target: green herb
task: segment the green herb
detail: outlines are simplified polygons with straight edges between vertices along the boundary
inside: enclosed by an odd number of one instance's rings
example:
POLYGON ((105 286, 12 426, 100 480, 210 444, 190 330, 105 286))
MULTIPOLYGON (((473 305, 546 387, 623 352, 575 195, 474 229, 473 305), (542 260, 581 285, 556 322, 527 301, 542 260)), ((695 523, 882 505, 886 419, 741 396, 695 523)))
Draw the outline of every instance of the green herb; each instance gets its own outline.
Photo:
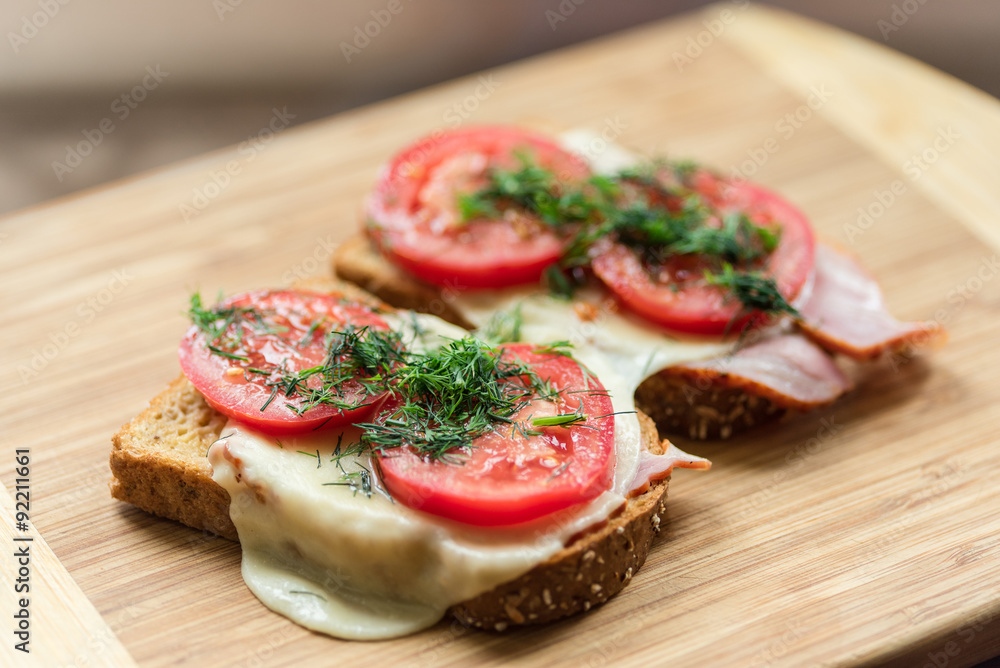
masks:
POLYGON ((344 472, 338 482, 324 483, 323 486, 345 486, 350 488, 355 495, 360 492, 368 498, 372 496, 373 490, 372 475, 369 469, 358 463, 360 470, 348 473, 344 472))
POLYGON ((558 265, 553 264, 546 268, 543 274, 543 282, 551 294, 555 297, 565 300, 571 299, 579 285, 570 274, 566 272, 558 265))
POLYGON ((580 222, 588 219, 595 213, 595 203, 583 190, 567 189, 559 183, 552 172, 537 165, 525 153, 517 155, 522 164, 518 170, 491 169, 487 172, 488 184, 476 193, 459 195, 459 209, 465 221, 481 217, 490 218, 502 217, 501 208, 516 206, 536 214, 545 224, 559 226, 571 222, 580 222))
POLYGON ((518 170, 489 170, 487 186, 474 193, 460 196, 460 208, 466 220, 479 217, 498 218, 505 207, 521 207, 549 226, 569 230, 567 246, 558 264, 546 268, 542 281, 554 296, 569 299, 586 278, 578 270, 589 265, 597 245, 609 239, 632 248, 648 266, 656 267, 677 256, 696 255, 706 260, 711 275, 723 277, 711 284, 726 288, 749 309, 789 313, 783 299, 770 294, 765 279, 755 270, 778 245, 779 232, 756 224, 743 214, 721 213, 686 182, 699 168, 695 163, 655 161, 624 170, 613 176, 598 176, 583 184, 570 187, 558 182, 553 173, 533 163, 527 156, 519 156, 522 163, 518 170), (674 203, 670 208, 662 203, 668 198, 674 203), (660 195, 651 198, 649 190, 660 195))
POLYGON ((587 420, 587 416, 579 412, 543 417, 533 418, 531 422, 535 426, 553 426, 568 427, 581 424, 587 420))
POLYGON ((567 460, 557 468, 553 472, 547 480, 546 482, 551 482, 563 474, 568 468, 571 462, 570 460, 567 460))
POLYGON ((207 341, 211 344, 218 342, 222 339, 224 348, 235 348, 241 343, 244 327, 260 328, 263 321, 263 315, 255 309, 247 307, 225 307, 217 306, 211 309, 205 309, 199 292, 191 294, 188 315, 194 325, 204 334, 207 341))
POLYGON ((762 258, 777 245, 777 236, 774 232, 755 225, 744 215, 731 214, 723 216, 722 226, 709 224, 715 214, 699 194, 691 193, 681 200, 679 210, 672 211, 642 200, 603 209, 604 221, 599 225, 583 227, 574 235, 561 262, 565 266, 579 266, 588 263, 592 247, 602 239, 610 238, 634 249, 648 262, 661 263, 676 255, 701 255, 710 261, 719 260, 724 262, 748 264, 762 258))
POLYGON ((328 600, 323 596, 319 594, 312 592, 301 590, 289 590, 289 594, 307 595, 316 597, 324 601, 328 600))
MULTIPOLYGON (((213 354, 235 361, 248 364, 242 371, 266 377, 260 382, 272 392, 259 410, 263 411, 280 397, 288 400, 285 404, 299 415, 320 405, 329 405, 346 411, 366 405, 367 397, 381 391, 376 388, 378 377, 402 359, 400 334, 349 326, 341 330, 332 329, 323 336, 327 354, 323 363, 312 367, 293 371, 282 365, 267 364, 250 366, 254 358, 242 348, 247 333, 280 335, 287 333, 288 328, 272 322, 274 313, 249 307, 217 306, 210 309, 204 307, 200 294, 196 292, 191 296, 189 314, 193 324, 204 334, 208 350, 213 354), (345 393, 344 386, 350 384, 351 393, 345 393)), ((288 346, 301 347, 315 338, 327 320, 321 317, 313 321, 307 331, 297 342, 285 341, 288 346)))
POLYGON ((351 410, 365 406, 367 397, 381 393, 383 377, 394 365, 402 362, 404 358, 400 333, 392 331, 374 330, 367 327, 358 328, 349 325, 342 330, 332 330, 326 335, 327 353, 323 364, 292 372, 282 367, 274 367, 263 384, 272 389, 271 399, 261 409, 265 408, 275 396, 298 399, 296 403, 285 403, 289 408, 300 415, 313 408, 323 405, 331 406, 343 410, 351 410), (349 383, 353 390, 362 389, 361 398, 348 400, 342 387, 349 383))
POLYGON ((325 316, 319 318, 312 323, 307 331, 303 336, 298 343, 299 348, 300 347, 307 345, 313 338, 315 332, 325 321, 325 316))
MULTIPOLYGON (((360 442, 344 449, 339 441, 332 457, 343 473, 342 456, 409 446, 426 458, 460 461, 462 449, 470 447, 473 441, 498 425, 514 423, 513 416, 533 399, 555 400, 561 393, 527 367, 482 341, 469 337, 448 341, 444 346, 426 353, 407 351, 398 332, 348 326, 324 334, 326 353, 323 363, 293 372, 285 364, 244 367, 244 372, 263 376, 255 381, 272 390, 260 410, 264 411, 279 396, 288 400, 287 406, 300 415, 321 404, 349 411, 365 405, 366 398, 391 392, 394 407, 370 423, 362 424, 360 442), (353 392, 348 397, 343 389, 349 382, 353 392), (359 385, 363 396, 355 399, 359 385)), ((193 298, 201 328, 217 338, 231 336, 230 327, 267 327, 263 315, 252 310, 218 309, 207 311, 193 298)), ((506 322, 496 324, 495 338, 520 338, 521 314, 517 307, 506 322)), ((343 484, 355 485, 359 491, 370 493, 370 482, 366 482, 362 473, 345 473, 343 484)), ((550 354, 567 354, 567 342, 557 342, 539 351, 550 354)), ((211 345, 212 353, 247 362, 247 357, 211 345)), ((317 468, 323 464, 318 453, 300 452, 317 458, 317 468)), ((314 337, 319 326, 315 321, 307 336, 314 337)))
POLYGON ((513 423, 512 417, 534 397, 553 398, 554 389, 527 366, 506 358, 501 351, 469 336, 447 343, 438 350, 422 355, 412 355, 408 363, 394 370, 390 379, 394 393, 401 403, 374 422, 359 425, 362 430, 361 443, 377 451, 409 445, 424 458, 460 462, 461 450, 500 423, 513 423))
POLYGON ((207 348, 213 353, 220 356, 239 361, 248 362, 249 358, 248 357, 229 353, 217 347, 212 345, 208 345, 207 348))
MULTIPOLYGON (((535 349, 536 353, 540 354, 559 355, 568 357, 572 356, 571 350, 574 344, 567 340, 560 340, 538 345, 535 349)), ((589 371, 582 367, 586 377, 590 375, 589 371)))
POLYGON ((795 317, 799 317, 798 311, 786 301, 779 291, 773 278, 764 276, 759 273, 736 272, 731 265, 725 263, 721 273, 714 273, 706 272, 705 279, 709 284, 719 286, 727 289, 748 309, 777 314, 786 313, 795 317))
POLYGON ((489 343, 496 344, 521 341, 521 327, 523 323, 522 306, 520 302, 509 311, 496 311, 485 326, 477 334, 479 338, 489 343))

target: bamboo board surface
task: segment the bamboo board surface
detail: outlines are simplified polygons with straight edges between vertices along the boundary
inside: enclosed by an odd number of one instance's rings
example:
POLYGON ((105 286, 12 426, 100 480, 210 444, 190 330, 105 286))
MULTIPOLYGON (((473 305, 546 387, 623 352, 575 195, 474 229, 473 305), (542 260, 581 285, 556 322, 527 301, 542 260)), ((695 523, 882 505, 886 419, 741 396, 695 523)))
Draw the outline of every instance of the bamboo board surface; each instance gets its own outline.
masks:
MULTIPOLYGON (((32 656, 15 653, 6 635, 2 655, 21 665, 171 665, 340 665, 365 661, 408 666, 520 663, 527 665, 850 665, 871 663, 971 665, 1000 652, 1000 450, 996 448, 1000 314, 998 173, 1000 103, 926 68, 844 34, 776 12, 725 3, 702 12, 429 89, 11 216, 0 223, 0 311, 4 317, 0 410, 6 446, 0 477, 13 497, 15 447, 31 449, 31 534, 35 536, 32 656), (831 407, 724 444, 680 444, 714 461, 711 473, 676 472, 663 533, 633 583, 607 605, 562 623, 496 636, 445 623, 409 638, 377 643, 343 642, 312 634, 263 608, 241 583, 238 546, 144 514, 109 498, 109 436, 178 373, 174 349, 186 326, 182 312, 191 289, 215 293, 287 284, 299 276, 326 273, 332 246, 356 231, 359 206, 381 163, 403 144, 450 123, 456 103, 465 107, 469 122, 591 128, 643 153, 695 157, 728 173, 735 169, 784 193, 810 215, 822 236, 855 252, 879 279, 892 310, 901 318, 946 320, 951 342, 930 356, 881 362, 850 396, 831 407), (707 43, 680 68, 674 57, 699 39, 707 43), (721 34, 713 37, 704 22, 722 21, 721 34)), ((2 613, 14 610, 13 595, 5 584, 2 613)))

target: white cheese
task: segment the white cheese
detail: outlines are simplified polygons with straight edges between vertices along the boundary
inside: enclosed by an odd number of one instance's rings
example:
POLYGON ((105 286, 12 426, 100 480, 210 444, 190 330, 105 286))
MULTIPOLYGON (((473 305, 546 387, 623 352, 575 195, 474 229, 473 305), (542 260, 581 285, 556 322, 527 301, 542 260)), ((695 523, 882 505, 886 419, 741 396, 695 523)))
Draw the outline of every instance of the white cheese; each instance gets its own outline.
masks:
MULTIPOLYGON (((209 453, 215 480, 231 494, 231 517, 238 530, 243 551, 242 574, 249 588, 269 607, 306 627, 342 638, 373 639, 404 635, 434 624, 451 605, 473 597, 523 573, 561 549, 566 538, 601 519, 621 503, 621 497, 608 492, 569 517, 556 517, 510 530, 482 529, 445 520, 408 508, 375 489, 370 497, 343 484, 345 475, 330 458, 338 435, 281 440, 282 449, 275 441, 232 421, 209 453)), ((341 461, 346 471, 357 471, 360 464, 372 470, 368 459, 345 461, 341 461)), ((344 433, 345 444, 353 435, 344 433)))
MULTIPOLYGON (((215 480, 228 491, 231 499, 230 513, 243 547, 242 573, 247 585, 267 606, 309 628, 343 638, 370 639, 400 636, 430 626, 443 616, 447 608, 512 579, 559 551, 570 537, 599 522, 624 503, 627 485, 623 482, 583 506, 513 528, 479 528, 428 515, 395 502, 375 484, 370 497, 344 484, 347 473, 373 470, 369 457, 343 457, 340 469, 331 458, 338 441, 345 445, 357 441, 356 429, 307 437, 274 439, 232 420, 208 452, 215 480)), ((399 329, 418 323, 426 346, 439 336, 459 336, 463 333, 432 316, 409 315, 392 319, 399 329)), ((617 452, 618 464, 633 471, 637 465, 638 445, 630 444, 617 452)))

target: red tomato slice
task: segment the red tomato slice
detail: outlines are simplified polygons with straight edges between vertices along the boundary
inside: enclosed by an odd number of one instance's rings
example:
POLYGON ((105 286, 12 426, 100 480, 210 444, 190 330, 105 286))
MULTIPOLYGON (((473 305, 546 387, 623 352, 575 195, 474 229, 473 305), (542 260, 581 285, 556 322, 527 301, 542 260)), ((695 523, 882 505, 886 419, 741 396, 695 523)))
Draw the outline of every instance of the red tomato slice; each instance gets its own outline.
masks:
MULTIPOLYGON (((412 508, 461 522, 481 526, 509 525, 528 521, 592 499, 611 486, 615 465, 614 419, 611 399, 602 385, 573 359, 563 355, 536 352, 531 345, 514 344, 502 347, 503 354, 531 367, 539 376, 563 391, 554 403, 535 398, 512 417, 526 428, 542 432, 525 438, 512 424, 501 423, 492 431, 476 439, 460 465, 439 460, 428 461, 407 446, 378 455, 384 483, 395 499, 412 508), (588 417, 584 423, 570 427, 532 427, 531 418, 579 412, 588 417)), ((383 418, 393 415, 391 407, 382 413, 383 418)))
POLYGON ((580 182, 591 175, 585 162, 541 135, 511 127, 483 127, 455 130, 421 140, 395 156, 383 170, 365 207, 369 233, 387 259, 425 281, 450 288, 496 288, 539 281, 545 268, 558 260, 564 246, 561 238, 541 222, 526 214, 495 219, 479 219, 463 222, 458 206, 459 195, 475 192, 485 184, 489 168, 515 169, 519 167, 518 153, 528 155, 536 164, 553 172, 561 182, 580 182))
MULTIPOLYGON (((337 400, 359 407, 345 410, 325 403, 309 408, 299 415, 289 405, 302 408, 305 404, 300 394, 289 397, 281 390, 272 396, 274 388, 267 383, 276 380, 278 368, 293 373, 323 364, 327 354, 325 339, 328 332, 347 327, 389 330, 388 324, 367 307, 345 301, 337 296, 289 290, 252 292, 235 296, 221 303, 219 308, 254 309, 264 322, 252 315, 229 324, 217 339, 210 341, 195 325, 188 331, 179 348, 179 358, 183 372, 211 406, 227 416, 241 420, 262 431, 274 434, 292 434, 352 423, 366 416, 383 399, 382 395, 370 396, 358 380, 352 379, 340 385, 337 400), (209 350, 209 344, 233 357, 222 356, 209 350), (249 369, 269 370, 276 373, 256 373, 249 369)), ((322 387, 321 375, 312 375, 305 386, 316 389, 322 387)))
MULTIPOLYGON (((762 318, 760 313, 745 313, 741 304, 723 289, 705 283, 704 272, 709 264, 696 256, 678 256, 657 267, 647 267, 634 250, 621 244, 610 243, 591 260, 594 272, 627 307, 651 322, 677 332, 714 336, 738 331, 762 318)), ((742 181, 725 181, 707 172, 699 172, 693 178, 693 188, 721 213, 742 212, 756 225, 780 232, 780 239, 776 248, 757 270, 774 279, 780 293, 789 303, 798 295, 812 272, 815 250, 814 234, 808 220, 799 210, 776 194, 757 185, 742 181)))

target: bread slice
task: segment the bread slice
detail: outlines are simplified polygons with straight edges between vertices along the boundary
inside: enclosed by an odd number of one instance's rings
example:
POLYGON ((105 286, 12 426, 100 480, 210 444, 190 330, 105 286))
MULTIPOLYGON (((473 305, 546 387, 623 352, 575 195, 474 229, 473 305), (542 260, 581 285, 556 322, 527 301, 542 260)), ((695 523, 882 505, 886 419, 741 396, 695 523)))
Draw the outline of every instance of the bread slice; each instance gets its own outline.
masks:
POLYGON ((229 494, 212 479, 212 469, 207 458, 208 447, 220 437, 227 418, 208 405, 204 398, 182 374, 151 401, 147 408, 113 436, 110 463, 113 478, 111 484, 112 497, 131 504, 149 513, 177 521, 194 528, 237 540, 236 530, 229 517, 229 494))
MULTIPOLYGON (((153 514, 237 541, 237 532, 229 517, 229 494, 212 479, 212 470, 207 458, 208 447, 219 438, 227 419, 208 405, 202 396, 182 374, 152 400, 147 408, 113 435, 110 463, 113 476, 111 496, 153 514)), ((644 562, 661 522, 669 478, 652 483, 648 490, 632 498, 603 523, 573 537, 563 550, 518 578, 453 607, 452 613, 464 624, 499 631, 511 626, 543 623, 590 609, 622 590, 644 562)), ((343 292, 377 306, 380 302, 354 288, 320 280, 297 284, 301 288, 343 292)), ((641 432, 645 447, 655 454, 664 452, 652 420, 640 413, 641 432)))
MULTIPOLYGON (((681 435, 694 439, 725 439, 757 425, 777 419, 787 411, 765 397, 751 394, 743 389, 730 387, 722 379, 714 378, 693 392, 688 377, 672 372, 668 369, 650 377, 638 387, 635 397, 637 407, 653 419, 662 437, 681 435)), ((359 234, 342 243, 333 254, 333 270, 338 277, 357 285, 391 305, 436 315, 454 324, 471 329, 471 325, 453 305, 454 299, 447 291, 419 280, 385 260, 367 237, 359 234)))

